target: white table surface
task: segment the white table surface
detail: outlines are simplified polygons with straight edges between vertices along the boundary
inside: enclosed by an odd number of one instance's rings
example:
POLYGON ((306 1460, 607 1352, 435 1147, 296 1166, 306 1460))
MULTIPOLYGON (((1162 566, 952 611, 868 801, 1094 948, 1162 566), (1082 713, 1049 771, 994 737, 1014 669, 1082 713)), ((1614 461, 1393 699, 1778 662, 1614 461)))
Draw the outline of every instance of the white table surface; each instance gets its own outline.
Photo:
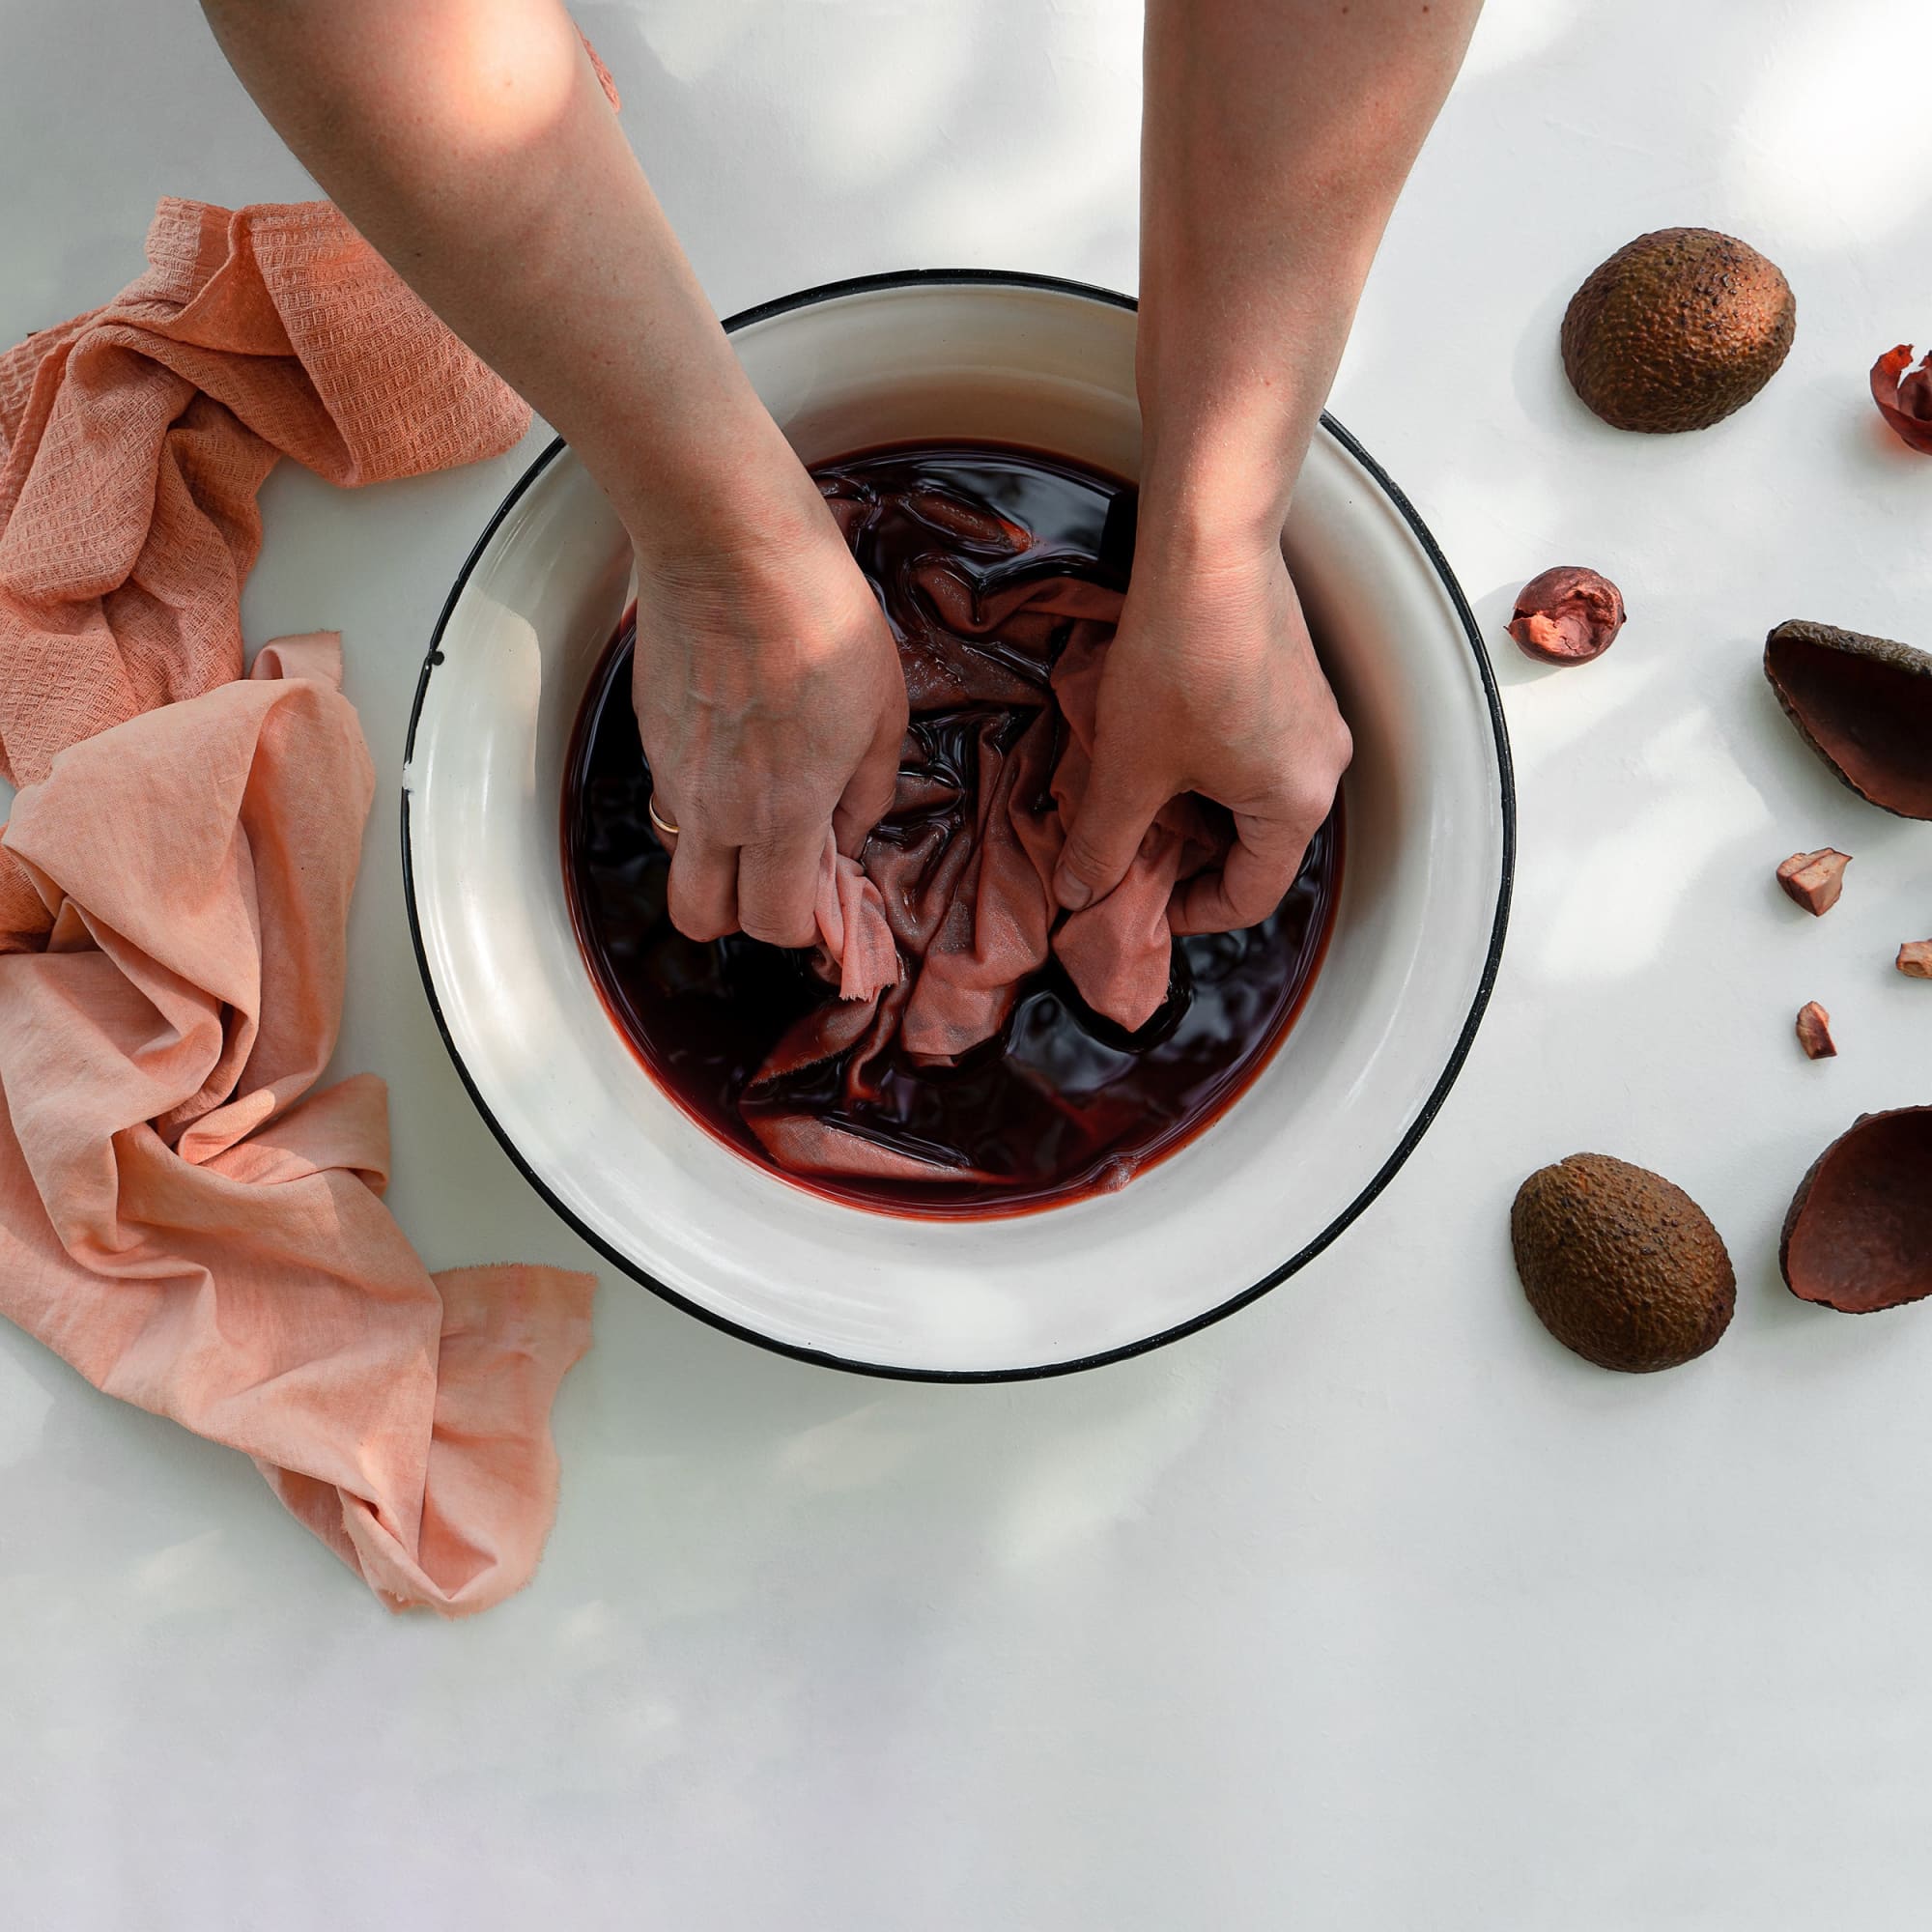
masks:
MULTIPOLYGON (((1634 615, 1611 656, 1584 671, 1541 673, 1497 641, 1522 797, 1516 919, 1491 1014, 1438 1123, 1369 1215, 1299 1277, 1237 1318, 1149 1358, 1046 1384, 945 1388, 869 1382, 778 1358, 711 1331, 603 1266, 594 1349, 557 1404, 563 1499, 544 1568, 522 1597, 463 1626, 391 1616, 279 1510, 243 1460, 101 1397, 21 1334, 0 1327, 0 1916, 6 1927, 1331 1928, 1920 1927, 1932 1880, 1932 1309, 1853 1320, 1798 1304, 1776 1273, 1776 1225, 1808 1158, 1861 1110, 1932 1099, 1932 989, 1891 972, 1896 942, 1932 933, 1932 835, 1841 790, 1781 722, 1757 668, 1766 626, 1801 614, 1932 642, 1932 466, 1885 436, 1863 390, 1878 351, 1932 332, 1932 119, 1922 111, 1923 20, 1910 0, 1496 0, 1392 226, 1333 403, 1432 523, 1492 637, 1520 582, 1552 561, 1589 561, 1621 582, 1634 615), (1708 1208, 1738 1264, 1739 1314, 1716 1354, 1673 1375, 1622 1379, 1568 1356, 1536 1325, 1511 1271, 1506 1209, 1525 1171, 1581 1148, 1655 1164, 1708 1208), (1686 222, 1741 232, 1786 269, 1800 300, 1790 363, 1742 417, 1694 438, 1625 438, 1584 414, 1559 374, 1557 318, 1580 275, 1635 232, 1686 222), (1857 855, 1841 906, 1814 924, 1774 889, 1776 860, 1829 841, 1857 855), (1806 1065, 1790 1020, 1812 996, 1833 1009, 1842 1057, 1806 1065)), ((1112 0, 638 0, 579 10, 625 92, 624 117, 721 312, 831 277, 917 264, 987 264, 1134 286, 1137 9, 1112 0)), ((354 917, 349 1015, 337 1063, 391 1081, 398 1213, 434 1266, 509 1256, 598 1265, 520 1179, 466 1099, 429 1019, 401 913, 395 796, 409 695, 452 574, 542 433, 469 472, 344 496, 285 466, 266 489, 267 550, 243 600, 248 637, 338 626, 382 781, 354 917)), ((0 336, 11 342, 129 280, 156 193, 238 203, 311 191, 225 69, 187 0, 0 0, 0 336)))

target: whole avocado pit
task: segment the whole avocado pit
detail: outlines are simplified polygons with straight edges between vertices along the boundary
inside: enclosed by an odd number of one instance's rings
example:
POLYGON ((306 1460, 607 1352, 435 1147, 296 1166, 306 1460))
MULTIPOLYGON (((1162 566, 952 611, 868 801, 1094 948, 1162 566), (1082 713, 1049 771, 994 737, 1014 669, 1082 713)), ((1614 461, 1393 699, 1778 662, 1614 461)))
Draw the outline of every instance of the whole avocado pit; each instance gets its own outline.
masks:
POLYGON ((1735 1275, 1725 1246, 1707 1216, 1681 1189, 1655 1173, 1600 1153, 1579 1153, 1535 1172, 1521 1184, 1513 1207, 1511 1228, 1516 1264, 1528 1301, 1550 1333, 1570 1350, 1604 1368, 1628 1373, 1651 1373, 1680 1365, 1711 1350, 1728 1326, 1735 1305, 1735 1275))
POLYGON ((1560 331, 1564 367, 1579 398, 1602 419, 1618 428, 1650 433, 1674 433, 1706 428, 1731 414, 1757 394, 1786 358, 1795 332, 1795 299, 1781 270, 1747 243, 1710 229, 1675 228, 1639 236, 1592 270, 1569 303, 1560 331))

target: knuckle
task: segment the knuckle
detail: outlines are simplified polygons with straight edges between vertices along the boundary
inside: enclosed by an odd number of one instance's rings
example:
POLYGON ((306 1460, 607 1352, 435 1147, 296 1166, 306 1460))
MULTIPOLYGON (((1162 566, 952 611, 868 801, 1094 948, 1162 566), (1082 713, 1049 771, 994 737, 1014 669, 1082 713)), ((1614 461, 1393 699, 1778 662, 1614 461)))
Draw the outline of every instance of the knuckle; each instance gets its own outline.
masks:
POLYGON ((735 923, 724 905, 693 894, 688 885, 681 888, 673 870, 668 904, 672 923, 686 938, 697 943, 708 943, 723 937, 735 929, 735 923))
POLYGON ((1087 885, 1098 885, 1108 869, 1104 856, 1090 837, 1076 831, 1068 837, 1063 849, 1060 868, 1087 885))
POLYGON ((738 843, 748 846, 795 844, 830 816, 831 805, 821 795, 821 787, 793 776, 782 776, 741 792, 733 817, 738 843))
POLYGON ((815 845, 818 835, 829 821, 835 804, 815 799, 808 800, 788 800, 775 803, 757 812, 753 826, 743 842, 748 846, 768 846, 786 851, 815 845))
POLYGON ((1289 836, 1283 843, 1303 843, 1327 816, 1333 803, 1337 781, 1334 777, 1301 774, 1292 781, 1282 798, 1282 818, 1289 836))
POLYGON ((1293 878, 1293 869, 1285 868, 1262 877, 1244 881, 1237 892, 1225 895, 1227 908, 1236 924, 1254 924, 1265 919, 1276 909, 1293 878))
POLYGON ((1217 884, 1190 899, 1187 906, 1188 928, 1195 932, 1213 933, 1233 930, 1247 923, 1223 887, 1217 884))
POLYGON ((797 949, 813 944, 817 938, 815 922, 809 917, 803 919, 777 913, 747 913, 742 927, 748 937, 781 948, 797 949))
POLYGON ((734 929, 730 923, 717 913, 705 914, 678 908, 674 903, 671 910, 672 923, 685 938, 699 944, 707 944, 725 936, 734 929))
POLYGON ((725 781, 677 785, 674 794, 684 815, 679 819, 680 826, 697 825, 716 843, 736 848, 756 848, 799 843, 815 816, 822 820, 826 815, 793 784, 768 786, 725 781))

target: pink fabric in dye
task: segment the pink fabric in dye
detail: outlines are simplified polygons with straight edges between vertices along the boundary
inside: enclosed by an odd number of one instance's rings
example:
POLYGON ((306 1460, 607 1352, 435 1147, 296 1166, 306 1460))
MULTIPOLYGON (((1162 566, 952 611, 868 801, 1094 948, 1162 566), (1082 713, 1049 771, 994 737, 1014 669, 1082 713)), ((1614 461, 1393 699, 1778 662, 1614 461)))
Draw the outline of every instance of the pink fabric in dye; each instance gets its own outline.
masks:
MULTIPOLYGON (((895 1039, 916 1059, 945 1064, 998 1034, 1012 1010, 1021 983, 1056 953, 1089 1006, 1132 1031, 1158 1011, 1169 986, 1172 942, 1167 908, 1176 884, 1222 859, 1229 837, 1191 795, 1163 807, 1121 886, 1078 914, 1061 915, 1050 887, 1065 830, 1089 781, 1098 677, 1122 602, 1120 591, 1082 578, 1047 574, 981 593, 964 573, 934 558, 914 572, 924 619, 906 626, 898 643, 914 717, 892 815, 853 863, 829 850, 820 887, 821 970, 838 984, 842 999, 810 1013, 782 1040, 747 1091, 746 1118, 774 1160, 797 1173, 928 1179, 940 1166, 875 1144, 810 1114, 765 1105, 776 1081, 844 1053, 847 1096, 865 1095, 874 1061, 895 1039), (964 786, 933 771, 919 743, 920 716, 982 706, 972 779, 964 786), (893 826, 904 814, 916 827, 904 838, 893 826)), ((946 1164, 951 1179, 981 1178, 946 1164)), ((842 524, 854 509, 835 500, 842 524)))

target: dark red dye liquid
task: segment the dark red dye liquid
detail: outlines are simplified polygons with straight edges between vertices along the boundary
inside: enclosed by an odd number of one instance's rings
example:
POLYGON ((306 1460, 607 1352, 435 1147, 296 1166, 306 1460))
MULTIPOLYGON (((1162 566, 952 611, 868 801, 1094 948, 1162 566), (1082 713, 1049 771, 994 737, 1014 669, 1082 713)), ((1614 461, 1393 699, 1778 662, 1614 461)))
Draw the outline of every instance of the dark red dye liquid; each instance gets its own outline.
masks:
MULTIPOLYGON (((1135 1036, 1090 1010, 1053 959, 1023 986, 1006 1032, 949 1066, 920 1065, 895 1045, 888 1051, 877 1100, 846 1105, 837 1064, 788 1083, 781 1097, 867 1137, 921 1154, 940 1150, 981 1171, 1015 1177, 997 1185, 794 1176, 773 1163, 743 1120, 740 1096, 781 1036, 806 1011, 835 996, 800 953, 735 937, 701 946, 679 935, 667 914, 668 857, 649 830, 650 785, 630 699, 635 613, 629 614, 595 674, 572 741, 564 792, 562 852, 570 903, 588 967, 616 1026, 663 1088, 704 1128, 772 1173, 813 1193, 897 1214, 955 1219, 1030 1210, 1115 1188, 1198 1133, 1247 1086, 1289 1030, 1325 950, 1340 883, 1342 830, 1340 799, 1281 906, 1266 922, 1243 931, 1177 941, 1168 1002, 1135 1036)), ((1133 488, 1114 476, 1006 444, 895 445, 819 467, 813 474, 890 494, 926 488, 1026 527, 1035 540, 1023 557, 997 568, 1087 575, 1122 587, 1131 556, 1133 488)), ((910 515, 886 515, 863 531, 855 554, 894 622, 913 557, 950 552, 986 577, 966 519, 955 538, 910 515)), ((929 711, 914 721, 931 754, 971 733, 972 718, 929 711)))

